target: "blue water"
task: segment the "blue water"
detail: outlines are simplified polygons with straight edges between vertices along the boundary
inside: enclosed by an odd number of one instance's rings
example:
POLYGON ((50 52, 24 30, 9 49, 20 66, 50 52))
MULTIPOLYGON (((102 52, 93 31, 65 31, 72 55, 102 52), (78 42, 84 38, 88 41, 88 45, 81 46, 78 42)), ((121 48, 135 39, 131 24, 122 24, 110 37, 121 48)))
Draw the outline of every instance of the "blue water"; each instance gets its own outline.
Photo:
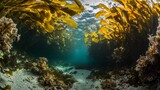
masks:
POLYGON ((91 57, 89 55, 88 49, 86 45, 85 46, 84 41, 83 41, 79 40, 81 41, 76 41, 73 48, 70 50, 70 55, 71 53, 70 57, 67 58, 68 61, 72 63, 81 63, 81 64, 85 63, 89 63, 89 61, 91 57))
POLYGON ((83 29, 80 25, 77 29, 73 30, 73 42, 71 46, 70 50, 68 50, 67 54, 62 57, 63 60, 73 64, 77 64, 75 65, 80 64, 89 64, 91 62, 91 58, 89 54, 88 47, 85 43, 84 40, 84 36, 83 32, 85 32, 81 30, 83 29))
POLYGON ((73 32, 73 41, 68 45, 72 45, 71 46, 67 46, 67 50, 63 52, 59 52, 62 50, 59 50, 59 46, 55 45, 47 45, 43 43, 42 44, 43 38, 42 40, 38 38, 38 39, 35 40, 40 40, 37 43, 33 44, 31 48, 27 49, 28 52, 37 58, 38 57, 44 57, 48 58, 50 64, 51 63, 57 61, 62 61, 70 63, 77 65, 84 65, 82 64, 89 65, 93 60, 93 56, 92 58, 89 54, 88 47, 85 43, 84 41, 84 37, 85 33, 95 30, 97 30, 97 25, 96 27, 95 22, 98 21, 94 18, 90 18, 95 16, 93 14, 89 12, 85 12, 85 13, 81 15, 78 17, 76 18, 80 18, 76 21, 78 24, 78 28, 74 29, 75 28, 68 28, 69 31, 73 32), (87 29, 90 25, 91 26, 89 30, 87 29))

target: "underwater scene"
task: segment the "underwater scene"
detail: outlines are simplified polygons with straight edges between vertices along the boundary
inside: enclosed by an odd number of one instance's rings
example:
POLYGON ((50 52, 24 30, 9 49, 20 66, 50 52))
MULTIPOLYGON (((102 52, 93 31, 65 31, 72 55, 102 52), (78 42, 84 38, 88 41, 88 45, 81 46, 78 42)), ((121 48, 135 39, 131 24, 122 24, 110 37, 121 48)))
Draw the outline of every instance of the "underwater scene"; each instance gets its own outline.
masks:
POLYGON ((0 90, 160 90, 160 0, 0 0, 0 90))

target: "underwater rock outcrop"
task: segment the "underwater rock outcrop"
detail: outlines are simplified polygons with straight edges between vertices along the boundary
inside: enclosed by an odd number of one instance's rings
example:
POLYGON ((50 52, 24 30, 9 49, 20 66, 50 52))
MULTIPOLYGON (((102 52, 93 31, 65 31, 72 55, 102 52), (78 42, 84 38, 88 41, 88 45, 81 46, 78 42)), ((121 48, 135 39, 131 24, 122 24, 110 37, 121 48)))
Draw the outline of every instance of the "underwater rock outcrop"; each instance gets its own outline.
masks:
POLYGON ((13 41, 19 36, 18 33, 18 29, 16 28, 16 24, 12 21, 13 20, 5 17, 2 17, 0 20, 0 51, 4 53, 9 53, 12 47, 13 41))
POLYGON ((43 57, 39 57, 39 60, 37 62, 33 62, 32 65, 31 69, 33 73, 41 74, 43 70, 47 70, 48 67, 47 62, 48 62, 47 58, 43 57))
MULTIPOLYGON (((134 77, 134 73, 132 69, 124 69, 126 68, 121 69, 117 68, 118 69, 114 69, 110 71, 103 71, 105 70, 101 71, 103 70, 97 71, 92 71, 92 72, 88 78, 95 80, 96 79, 100 79, 101 81, 101 85, 104 90, 136 90, 134 89, 127 89, 130 87, 137 88, 131 85, 135 83, 136 82, 132 80, 136 77, 134 77)), ((135 89, 138 90, 140 89, 135 89)))
POLYGON ((147 83, 157 81, 159 80, 160 70, 160 18, 159 20, 159 26, 157 27, 157 31, 155 36, 150 36, 149 38, 150 44, 147 51, 146 50, 146 54, 143 56, 139 56, 141 57, 137 60, 137 64, 135 69, 138 73, 138 76, 141 82, 143 83, 147 83))
POLYGON ((70 75, 66 74, 65 75, 62 71, 54 69, 55 68, 50 68, 47 63, 48 62, 47 58, 43 57, 39 57, 39 59, 35 61, 31 60, 33 61, 28 60, 24 62, 26 62, 25 67, 25 68, 33 73, 33 74, 38 75, 38 81, 43 87, 44 85, 44 88, 48 90, 48 89, 55 90, 68 90, 68 88, 70 88, 75 81, 76 83, 76 80, 70 75))
POLYGON ((12 71, 10 70, 16 70, 16 66, 17 62, 15 53, 16 53, 15 51, 11 51, 11 50, 13 46, 12 46, 14 41, 19 39, 18 29, 16 28, 16 24, 14 23, 12 19, 4 17, 0 18, 0 69, 3 73, 4 72, 12 74, 12 71))

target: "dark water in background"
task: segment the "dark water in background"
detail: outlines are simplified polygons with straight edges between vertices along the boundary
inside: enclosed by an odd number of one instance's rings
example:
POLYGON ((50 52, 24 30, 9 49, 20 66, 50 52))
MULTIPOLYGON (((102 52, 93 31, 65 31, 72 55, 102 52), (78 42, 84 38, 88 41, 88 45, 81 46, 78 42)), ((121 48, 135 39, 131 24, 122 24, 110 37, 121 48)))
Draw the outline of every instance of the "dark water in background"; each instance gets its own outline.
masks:
POLYGON ((59 63, 59 64, 68 63, 70 63, 78 67, 83 68, 91 68, 96 67, 94 68, 101 67, 103 68, 107 66, 106 62, 100 62, 102 61, 106 61, 105 58, 106 57, 102 58, 102 56, 105 56, 101 51, 104 51, 104 48, 100 48, 101 46, 96 47, 101 49, 100 50, 96 50, 95 48, 95 55, 93 56, 94 55, 90 55, 89 47, 85 44, 84 40, 84 36, 86 32, 90 32, 93 31, 98 30, 97 21, 99 21, 95 18, 93 18, 94 16, 94 14, 88 11, 84 11, 86 12, 81 15, 80 15, 75 19, 78 24, 78 28, 76 29, 70 28, 73 29, 73 40, 69 49, 63 52, 62 53, 60 49, 59 51, 59 46, 53 44, 51 45, 47 45, 47 44, 43 42, 43 38, 40 37, 36 38, 36 41, 32 40, 32 38, 27 36, 34 35, 34 31, 33 33, 32 30, 27 34, 29 35, 25 35, 24 38, 22 36, 22 41, 26 41, 23 43, 23 42, 19 45, 16 46, 22 46, 20 49, 28 52, 28 54, 36 58, 41 57, 46 57, 48 60, 50 65, 52 65, 54 63, 60 62, 59 63), (31 47, 24 48, 24 47, 26 44, 24 43, 30 43, 30 41, 34 42, 36 42, 32 44, 31 47), (95 56, 97 57, 95 58, 94 56, 95 56), (103 58, 104 60, 102 60, 103 58))
MULTIPOLYGON (((93 56, 92 58, 89 54, 88 46, 85 44, 84 40, 84 36, 86 32, 86 28, 91 25, 96 23, 94 22, 98 21, 94 18, 94 14, 90 14, 92 13, 86 11, 86 12, 81 15, 80 14, 77 18, 76 16, 76 21, 78 24, 78 28, 74 29, 75 28, 70 28, 73 33, 73 40, 69 47, 69 49, 63 52, 62 53, 60 49, 59 51, 59 46, 53 44, 51 45, 47 45, 46 43, 42 42, 43 40, 43 38, 39 37, 35 40, 39 40, 37 41, 32 41, 35 42, 31 47, 25 49, 24 47, 19 48, 23 51, 24 48, 28 53, 28 54, 32 55, 32 56, 37 58, 40 57, 45 57, 49 60, 49 64, 50 64, 61 61, 65 63, 70 63, 76 66, 85 67, 91 67, 95 66, 92 62, 94 61, 93 56)), ((27 36, 34 34, 31 30, 24 38, 21 38, 23 42, 24 40, 25 42, 19 45, 20 46, 21 46, 25 45, 26 41, 28 43, 33 39, 27 36)), ((92 27, 91 30, 97 29, 96 27, 92 27)))
MULTIPOLYGON (((42 41, 44 41, 43 38, 39 37, 34 40, 37 40, 38 40, 29 47, 27 46, 25 49, 26 42, 29 43, 31 43, 26 40, 31 41, 32 38, 28 37, 28 35, 31 35, 32 31, 23 37, 20 42, 17 42, 20 44, 15 46, 22 46, 19 48, 23 51, 26 51, 29 55, 36 58, 41 57, 46 57, 48 60, 50 65, 57 64, 63 65, 63 64, 67 65, 70 64, 74 65, 79 68, 87 68, 87 69, 100 67, 104 68, 107 64, 99 61, 103 61, 100 55, 105 56, 102 53, 104 52, 100 52, 97 50, 92 51, 96 53, 94 56, 98 57, 96 58, 91 55, 91 51, 89 51, 89 47, 85 44, 84 39, 84 35, 83 30, 77 30, 81 28, 76 28, 78 29, 74 30, 73 36, 73 40, 69 47, 66 51, 62 52, 61 51, 57 45, 53 43, 52 45, 47 45, 47 44, 42 41), (24 43, 22 42, 21 41, 25 41, 24 43)), ((105 59, 104 57, 104 61, 106 61, 105 59)), ((100 45, 98 48, 101 47, 100 45)), ((102 49, 106 50, 103 48, 102 48, 102 49)), ((34 42, 36 41, 32 41, 34 42)))
POLYGON ((75 42, 75 43, 74 47, 70 50, 70 54, 67 58, 68 61, 75 63, 89 63, 89 59, 91 58, 89 55, 88 49, 86 45, 85 45, 83 41, 80 40, 80 41, 75 42))
MULTIPOLYGON (((37 41, 30 46, 32 47, 27 47, 25 48, 25 43, 28 41, 26 40, 30 41, 33 38, 29 38, 28 35, 32 35, 30 34, 34 32, 29 32, 27 36, 26 34, 21 40, 26 42, 24 43, 23 42, 16 46, 23 46, 20 48, 23 52, 23 50, 27 51, 27 53, 33 57, 37 58, 40 57, 46 57, 48 60, 50 65, 57 63, 60 64, 72 64, 78 67, 82 67, 80 68, 86 67, 88 68, 93 66, 92 62, 94 61, 92 57, 89 54, 88 46, 85 44, 84 39, 84 34, 82 30, 74 30, 73 35, 73 40, 71 44, 68 45, 71 45, 66 47, 70 47, 67 50, 62 52, 57 45, 53 43, 52 45, 47 45, 47 44, 43 42, 43 38, 39 37, 35 39, 39 41, 37 41)), ((33 42, 35 42, 34 40, 33 42)))

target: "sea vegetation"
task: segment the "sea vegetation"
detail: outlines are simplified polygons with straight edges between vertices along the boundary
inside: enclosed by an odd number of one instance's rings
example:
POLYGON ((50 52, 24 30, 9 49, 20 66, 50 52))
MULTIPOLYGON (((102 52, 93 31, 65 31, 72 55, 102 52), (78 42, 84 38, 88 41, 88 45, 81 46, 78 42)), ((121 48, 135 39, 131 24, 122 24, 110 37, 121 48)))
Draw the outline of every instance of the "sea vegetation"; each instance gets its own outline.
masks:
POLYGON ((65 47, 67 46, 67 42, 71 42, 72 38, 71 31, 70 32, 66 31, 66 27, 70 27, 69 26, 76 28, 78 25, 72 18, 72 16, 77 15, 83 11, 85 9, 79 0, 73 0, 73 3, 71 4, 67 3, 66 0, 21 0, 15 1, 17 0, 1 0, 0 3, 0 17, 5 16, 13 19, 14 22, 17 23, 17 26, 21 35, 21 39, 18 44, 17 42, 15 46, 15 47, 20 49, 22 50, 26 49, 25 50, 32 48, 36 44, 40 44, 38 43, 41 39, 42 41, 42 43, 46 43, 46 47, 48 44, 54 46, 55 43, 60 49, 65 47), (23 46, 25 47, 20 47, 23 46))
MULTIPOLYGON (((158 19, 160 15, 160 6, 159 2, 155 3, 151 0, 152 5, 149 5, 146 0, 113 0, 121 4, 118 6, 114 6, 116 7, 109 8, 103 4, 99 4, 101 5, 97 6, 103 9, 97 13, 95 17, 100 17, 101 28, 96 32, 89 33, 85 35, 86 37, 86 43, 91 47, 89 51, 94 51, 96 47, 99 53, 103 52, 102 53, 105 57, 112 56, 112 60, 115 59, 117 63, 118 62, 122 62, 123 59, 123 65, 121 65, 117 64, 118 67, 113 67, 113 63, 111 69, 112 70, 102 70, 95 72, 91 73, 90 78, 95 79, 102 79, 102 88, 106 89, 117 90, 126 90, 128 87, 133 85, 134 87, 141 86, 145 86, 149 90, 155 90, 158 88, 153 86, 159 85, 159 58, 160 60, 159 50, 160 46, 159 45, 160 33, 159 28, 160 30, 160 24, 158 19), (126 69, 126 66, 130 66, 128 67, 126 69), (105 50, 105 55, 104 53, 105 50), (129 61, 131 60, 132 62, 129 61), (137 64, 136 62, 137 59, 137 64)), ((111 60, 111 58, 106 58, 106 60, 111 60)), ((90 53, 92 54, 94 53, 92 52, 90 53)))
POLYGON ((19 40, 18 28, 17 30, 16 25, 12 20, 12 19, 4 17, 3 17, 1 18, 0 19, 0 55, 1 53, 0 60, 0 65, 1 71, 5 72, 9 72, 7 73, 12 74, 11 69, 14 70, 15 68, 16 63, 17 65, 16 59, 13 54, 12 50, 11 50, 13 46, 12 47, 13 42, 19 40), (4 67, 8 67, 9 68, 4 68, 4 67))
MULTIPOLYGON (((91 54, 97 52, 92 50, 92 48, 99 48, 104 50, 103 55, 109 55, 105 58, 110 59, 110 56, 118 62, 125 61, 125 65, 129 65, 131 61, 135 62, 140 55, 144 55, 139 58, 135 67, 135 72, 132 68, 120 70, 120 69, 105 72, 95 72, 93 76, 96 79, 103 78, 102 87, 112 89, 119 89, 121 90, 130 85, 128 84, 146 84, 152 82, 159 82, 159 62, 160 54, 159 56, 160 38, 160 25, 157 30, 158 20, 159 15, 160 17, 160 3, 155 3, 151 0, 152 6, 148 5, 147 0, 113 0, 121 5, 109 8, 103 4, 99 4, 98 7, 102 9, 95 16, 96 18, 100 18, 100 29, 96 32, 92 32, 85 35, 85 41, 87 45, 91 45, 91 54), (148 34, 152 35, 150 37, 148 34), (149 41, 147 38, 149 37, 149 41), (145 53, 145 49, 147 52, 145 53)), ((42 36, 47 43, 50 44, 55 41, 58 45, 62 45, 66 46, 66 41, 67 39, 71 40, 72 32, 66 31, 66 27, 69 25, 76 28, 78 24, 70 17, 81 13, 84 9, 82 5, 78 0, 74 0, 76 4, 70 4, 66 3, 66 0, 5 0, 1 0, 0 3, 0 72, 7 74, 12 75, 12 72, 22 68, 27 70, 38 76, 38 82, 47 89, 56 90, 68 90, 73 84, 76 80, 71 76, 63 73, 63 72, 50 67, 48 64, 47 58, 43 57, 39 57, 39 59, 32 58, 26 54, 23 55, 22 53, 12 49, 13 42, 20 39, 18 32, 22 35, 22 40, 27 43, 23 38, 23 37, 31 41, 35 39, 33 36, 40 37, 42 36), (18 25, 16 27, 15 21, 18 25)), ((22 43, 21 46, 24 47, 24 45, 28 46, 30 45, 22 43)), ((12 88, 8 84, 5 88, 12 88)), ((38 40, 43 40, 35 38, 38 40)))
POLYGON ((83 7, 81 3, 77 0, 75 0, 76 4, 68 4, 67 5, 66 0, 36 0, 38 1, 32 0, 1 0, 0 3, 0 13, 1 11, 0 17, 6 16, 7 17, 12 17, 13 20, 26 25, 30 26, 31 28, 35 27, 37 31, 38 30, 41 29, 47 32, 51 32, 55 30, 60 27, 61 27, 61 23, 59 22, 63 22, 66 23, 71 26, 76 28, 77 27, 77 23, 70 17, 77 14, 78 14, 83 11, 84 8, 83 7))
MULTIPOLYGON (((43 37, 48 38, 48 43, 50 43, 53 39, 56 40, 55 38, 59 38, 60 39, 56 41, 62 40, 64 43, 64 38, 68 38, 64 36, 65 33, 66 35, 64 26, 70 25, 71 26, 75 28, 77 27, 77 23, 71 18, 71 16, 76 15, 83 11, 83 7, 79 0, 74 0, 76 4, 68 4, 67 5, 66 0, 36 0, 38 1, 32 0, 1 0, 0 3, 0 39, 0 72, 5 74, 12 75, 12 73, 18 69, 25 69, 37 75, 39 83, 45 87, 47 89, 57 90, 58 89, 62 89, 66 90, 71 87, 74 82, 76 81, 72 76, 63 74, 63 72, 49 67, 47 63, 47 59, 43 57, 39 58, 39 60, 35 61, 35 59, 27 57, 27 54, 23 54, 17 50, 12 50, 13 41, 21 39, 19 34, 21 34, 23 40, 24 35, 30 36, 31 38, 35 38, 31 36, 36 36, 38 35, 43 37), (17 27, 16 25, 15 23, 17 23, 17 27), (32 31, 34 32, 29 32, 32 31), (52 34, 47 34, 50 33, 52 34)), ((30 44, 30 43, 26 44, 25 45, 26 46, 30 44)), ((25 46, 23 45, 25 44, 21 44, 21 46, 25 46)))
MULTIPOLYGON (((15 48, 16 48, 21 51, 26 51, 28 53, 38 57, 41 56, 47 57, 49 60, 51 56, 51 54, 55 53, 56 55, 65 53, 72 48, 73 42, 72 42, 74 38, 72 33, 74 33, 66 28, 68 27, 67 25, 63 25, 63 27, 62 28, 58 28, 58 29, 52 32, 48 33, 38 33, 34 30, 27 30, 27 26, 26 28, 22 28, 22 30, 18 32, 21 33, 21 37, 20 41, 14 44, 15 48), (24 32, 22 31, 26 30, 26 32, 24 32), (31 37, 28 37, 29 36, 31 37)), ((72 28, 71 26, 70 28, 72 28)))
POLYGON ((159 26, 157 27, 157 31, 155 36, 151 36, 149 37, 149 41, 150 41, 148 49, 145 54, 145 55, 140 56, 138 60, 137 59, 137 64, 135 68, 135 70, 138 72, 138 76, 140 80, 143 84, 151 83, 152 82, 157 82, 159 79, 160 71, 159 73, 160 69, 160 61, 159 63, 160 55, 160 18, 159 21, 159 26))
POLYGON ((12 48, 13 40, 14 42, 17 38, 18 40, 19 35, 18 34, 18 29, 16 28, 16 24, 12 21, 13 20, 5 17, 1 17, 3 18, 0 18, 0 49, 2 53, 9 53, 12 48))
POLYGON ((159 79, 160 71, 159 73, 160 67, 159 62, 160 56, 159 51, 160 47, 159 43, 160 45, 160 19, 158 19, 159 25, 157 28, 156 33, 156 35, 149 35, 149 46, 144 56, 143 54, 142 54, 137 61, 137 63, 136 65, 129 68, 124 67, 120 67, 112 68, 112 70, 106 70, 92 71, 91 76, 90 74, 89 78, 96 79, 101 79, 102 81, 102 88, 106 89, 117 90, 117 89, 120 90, 124 89, 125 90, 129 87, 131 86, 135 87, 142 86, 148 90, 157 90, 159 85, 159 79))
POLYGON ((135 81, 135 77, 134 74, 135 76, 134 72, 135 73, 132 69, 126 68, 122 68, 124 69, 114 69, 110 71, 105 70, 101 71, 103 70, 92 71, 88 78, 93 79, 93 80, 96 79, 96 80, 99 79, 102 81, 101 85, 104 90, 127 90, 128 87, 133 85, 134 84, 135 86, 137 84, 142 85, 135 81), (136 82, 136 84, 135 83, 136 82))
MULTIPOLYGON (((109 49, 105 49, 112 53, 112 59, 116 60, 116 62, 128 61, 127 62, 127 64, 135 62, 136 59, 138 59, 139 55, 143 54, 146 50, 149 42, 147 38, 148 38, 148 34, 155 34, 156 32, 156 28, 158 24, 158 18, 160 15, 160 5, 159 3, 155 3, 151 0, 152 5, 148 5, 147 0, 113 0, 116 2, 120 4, 120 5, 109 8, 103 4, 99 4, 98 7, 102 9, 97 13, 96 13, 95 17, 100 19, 99 21, 101 26, 99 30, 86 34, 85 35, 85 42, 91 46, 93 45, 93 46, 98 43, 103 43, 102 45, 106 44, 107 45, 109 49)), ((94 49, 94 46, 93 48, 90 49, 94 49)))
MULTIPOLYGON (((12 73, 17 70, 25 69, 26 71, 30 72, 38 77, 37 82, 45 88, 43 89, 49 90, 47 89, 56 90, 58 89, 63 90, 67 90, 72 87, 73 83, 77 81, 70 75, 66 74, 65 74, 61 71, 50 67, 47 62, 48 62, 47 58, 43 57, 39 57, 39 59, 36 59, 31 57, 24 53, 23 54, 17 53, 15 54, 11 53, 9 54, 13 56, 16 58, 15 61, 13 57, 6 59, 6 58, 2 60, 8 61, 7 62, 2 62, 3 66, 0 66, 0 73, 3 73, 8 75, 9 76, 13 75, 12 73), (13 63, 17 62, 16 63, 16 64, 13 63), (11 63, 6 63, 9 62, 11 63)), ((0 88, 6 90, 5 88, 9 87, 7 86, 3 88, 1 87, 0 88)), ((0 62, 1 64, 1 60, 0 62)))
POLYGON ((57 70, 53 68, 50 68, 47 63, 48 62, 47 58, 43 57, 39 57, 39 59, 37 60, 27 60, 25 61, 25 65, 24 65, 26 69, 32 72, 33 74, 38 75, 38 82, 43 86, 44 86, 45 89, 58 90, 56 89, 64 90, 62 89, 67 90, 69 90, 67 89, 72 87, 70 86, 72 86, 75 81, 76 83, 76 81, 71 75, 65 74, 61 71, 57 70))
MULTIPOLYGON (((153 21, 155 17, 160 16, 160 12, 159 14, 160 8, 159 3, 156 3, 152 2, 153 6, 149 6, 146 0, 141 0, 143 1, 137 0, 133 0, 135 1, 129 0, 123 0, 125 1, 118 0, 114 0, 114 1, 119 3, 122 5, 110 8, 109 8, 103 4, 99 4, 98 7, 103 9, 97 13, 96 14, 95 16, 96 18, 103 17, 100 21, 101 26, 98 32, 93 32, 90 34, 86 34, 86 37, 91 37, 93 42, 97 42, 100 40, 108 39, 108 44, 110 40, 114 40, 118 42, 123 42, 127 37, 124 35, 128 33, 132 33, 132 31, 135 31, 142 32, 142 31, 147 29, 149 31, 148 29, 151 29, 152 31, 153 25, 153 21), (145 26, 147 27, 142 27, 145 26)), ((87 39, 89 38, 85 38, 87 39)))

